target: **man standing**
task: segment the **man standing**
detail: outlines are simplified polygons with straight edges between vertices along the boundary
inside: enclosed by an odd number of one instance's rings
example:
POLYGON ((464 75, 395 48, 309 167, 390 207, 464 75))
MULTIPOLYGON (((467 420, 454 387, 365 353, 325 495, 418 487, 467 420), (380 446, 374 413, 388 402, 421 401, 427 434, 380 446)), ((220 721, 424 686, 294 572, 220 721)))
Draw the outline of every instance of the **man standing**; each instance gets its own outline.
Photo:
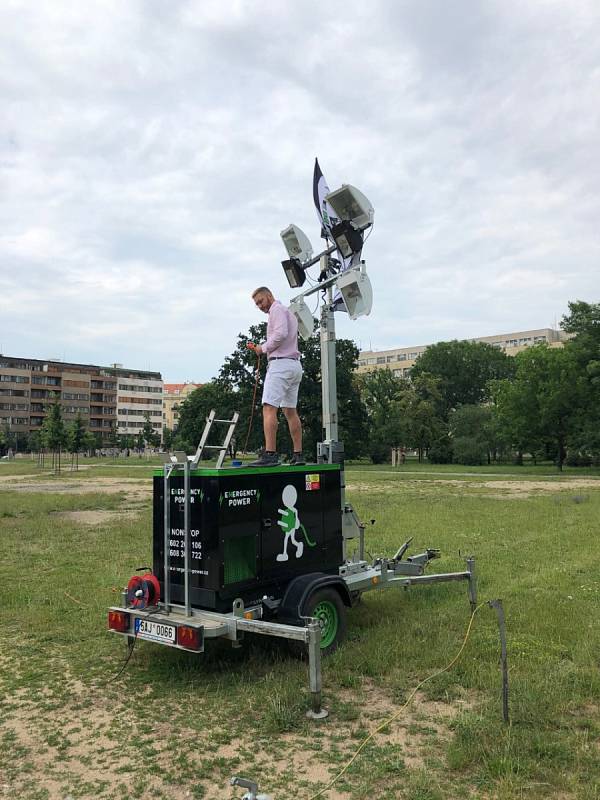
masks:
POLYGON ((283 304, 275 299, 271 291, 263 286, 255 290, 252 295, 255 305, 268 316, 266 342, 260 345, 250 343, 248 347, 267 356, 268 366, 262 395, 265 450, 262 456, 250 466, 277 466, 279 462, 276 447, 276 438, 278 423, 278 410, 281 406, 287 421, 294 450, 290 464, 301 465, 305 463, 302 453, 302 435, 301 422, 296 409, 299 386, 303 372, 299 359, 300 355, 298 348, 298 327, 296 318, 283 304))

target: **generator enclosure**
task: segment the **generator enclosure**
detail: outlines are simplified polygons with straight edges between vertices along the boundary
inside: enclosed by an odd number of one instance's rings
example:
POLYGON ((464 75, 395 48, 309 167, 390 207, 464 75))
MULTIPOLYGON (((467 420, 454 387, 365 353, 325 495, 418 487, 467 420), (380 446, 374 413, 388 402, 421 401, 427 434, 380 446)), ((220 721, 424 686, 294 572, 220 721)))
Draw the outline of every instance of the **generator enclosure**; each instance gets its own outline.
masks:
MULTIPOLYGON (((193 607, 217 611, 230 611, 234 598, 241 598, 246 605, 258 604, 263 597, 280 598, 293 577, 310 572, 337 573, 343 561, 340 468, 336 463, 268 468, 201 468, 190 471, 190 560, 190 599, 193 607)), ((184 509, 185 501, 183 472, 174 471, 168 479, 170 515, 169 547, 170 567, 170 598, 172 603, 184 605, 185 537, 184 509)), ((154 474, 153 513, 153 569, 161 584, 161 600, 164 600, 164 504, 165 479, 162 471, 154 474)))

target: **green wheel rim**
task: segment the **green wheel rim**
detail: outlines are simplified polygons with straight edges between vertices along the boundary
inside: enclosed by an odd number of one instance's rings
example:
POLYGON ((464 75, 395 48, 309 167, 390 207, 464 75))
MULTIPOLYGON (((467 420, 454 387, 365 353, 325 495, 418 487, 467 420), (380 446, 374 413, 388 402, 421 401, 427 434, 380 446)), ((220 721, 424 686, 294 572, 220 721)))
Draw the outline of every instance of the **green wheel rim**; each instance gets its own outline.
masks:
POLYGON ((337 634, 339 622, 338 612, 336 606, 331 601, 322 601, 314 609, 313 614, 319 621, 321 629, 321 640, 320 645, 321 649, 325 649, 331 645, 335 640, 337 634))

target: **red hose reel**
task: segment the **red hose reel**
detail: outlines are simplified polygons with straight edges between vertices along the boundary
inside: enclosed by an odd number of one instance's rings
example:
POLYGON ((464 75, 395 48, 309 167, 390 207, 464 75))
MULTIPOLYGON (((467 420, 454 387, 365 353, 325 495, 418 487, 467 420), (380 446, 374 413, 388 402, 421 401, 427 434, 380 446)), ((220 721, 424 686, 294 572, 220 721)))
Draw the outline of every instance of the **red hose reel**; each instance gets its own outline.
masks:
POLYGON ((140 575, 135 575, 130 578, 127 587, 127 599, 128 607, 139 609, 144 609, 158 604, 160 597, 160 584, 157 577, 150 572, 140 575))

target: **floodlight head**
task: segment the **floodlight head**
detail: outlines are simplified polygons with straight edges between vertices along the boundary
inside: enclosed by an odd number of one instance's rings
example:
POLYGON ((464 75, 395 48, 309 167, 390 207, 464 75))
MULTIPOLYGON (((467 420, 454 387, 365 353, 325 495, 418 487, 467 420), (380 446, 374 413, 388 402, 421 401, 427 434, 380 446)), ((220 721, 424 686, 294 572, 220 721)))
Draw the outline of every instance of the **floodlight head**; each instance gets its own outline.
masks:
POLYGON ((302 263, 309 261, 313 253, 313 249, 309 239, 303 231, 296 225, 290 224, 287 228, 281 231, 280 235, 285 246, 290 259, 297 259, 302 263))
POLYGON ((290 304, 289 309, 296 318, 298 323, 298 332, 303 339, 306 340, 310 338, 314 331, 314 324, 315 322, 312 314, 302 297, 293 300, 290 304))
POLYGON ((336 244, 338 250, 343 258, 350 258, 353 254, 361 252, 363 245, 363 236, 362 231, 357 230, 350 221, 342 221, 335 225, 331 229, 331 234, 336 244))
POLYGON ((341 188, 334 191, 328 194, 325 199, 332 207, 336 215, 340 220, 351 222, 356 229, 363 230, 368 227, 373 223, 374 215, 374 208, 368 199, 354 186, 347 184, 343 184, 341 188))
POLYGON ((297 258, 293 258, 281 262, 286 277, 291 288, 298 288, 302 286, 306 279, 306 274, 300 262, 297 258))
POLYGON ((373 297, 371 283, 364 269, 356 268, 345 270, 337 279, 336 284, 341 294, 349 316, 353 320, 361 316, 370 314, 372 307, 372 301, 373 297))

